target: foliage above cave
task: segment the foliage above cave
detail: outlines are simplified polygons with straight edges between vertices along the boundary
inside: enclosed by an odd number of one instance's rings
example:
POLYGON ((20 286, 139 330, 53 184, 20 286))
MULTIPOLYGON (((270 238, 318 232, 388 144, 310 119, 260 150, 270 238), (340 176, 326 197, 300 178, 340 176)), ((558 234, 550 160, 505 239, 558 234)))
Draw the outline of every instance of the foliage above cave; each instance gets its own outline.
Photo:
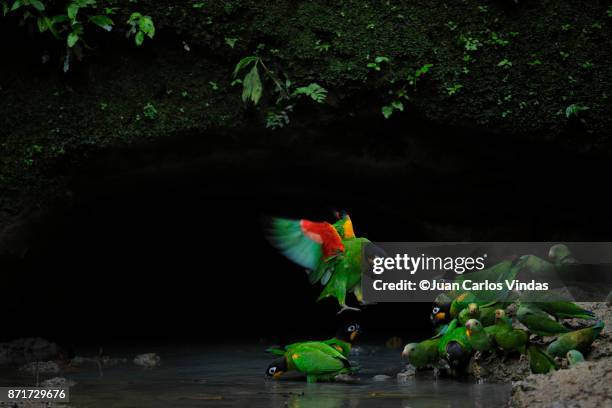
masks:
POLYGON ((609 141, 612 82, 612 50, 608 45, 612 29, 609 4, 590 2, 578 4, 548 0, 537 2, 490 1, 424 2, 348 1, 331 6, 324 0, 300 2, 248 0, 242 1, 65 0, 31 1, 1 0, 0 32, 15 45, 5 56, 0 72, 0 182, 5 198, 20 190, 39 189, 71 167, 65 162, 79 161, 101 149, 171 139, 179 135, 204 135, 211 129, 280 130, 280 136, 365 119, 377 126, 395 125, 398 132, 411 135, 410 121, 416 119, 455 128, 468 128, 518 139, 529 138, 560 142, 572 149, 605 149, 609 141))

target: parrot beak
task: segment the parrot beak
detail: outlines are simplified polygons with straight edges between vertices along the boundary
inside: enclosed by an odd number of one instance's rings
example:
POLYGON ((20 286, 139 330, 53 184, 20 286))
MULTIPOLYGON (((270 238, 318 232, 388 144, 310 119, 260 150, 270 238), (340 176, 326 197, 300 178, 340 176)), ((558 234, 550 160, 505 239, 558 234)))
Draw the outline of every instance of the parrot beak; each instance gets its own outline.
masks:
POLYGON ((358 335, 358 331, 355 331, 350 334, 350 341, 353 342, 357 336, 358 335))
POLYGON ((283 371, 278 371, 273 374, 273 378, 276 379, 280 378, 280 377, 283 373, 283 371))
POLYGON ((440 312, 436 314, 435 315, 435 319, 438 321, 444 320, 446 315, 446 313, 444 312, 440 312))
POLYGON ((469 337, 471 337, 471 330, 469 329, 466 330, 466 335, 469 337))

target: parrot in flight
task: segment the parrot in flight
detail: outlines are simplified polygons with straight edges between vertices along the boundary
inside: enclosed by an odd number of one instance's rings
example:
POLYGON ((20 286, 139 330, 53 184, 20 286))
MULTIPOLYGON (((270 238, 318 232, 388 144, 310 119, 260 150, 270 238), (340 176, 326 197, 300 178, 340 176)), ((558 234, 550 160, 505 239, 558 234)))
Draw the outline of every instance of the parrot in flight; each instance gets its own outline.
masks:
POLYGON ((384 256, 384 252, 371 243, 368 239, 355 236, 352 222, 348 214, 344 213, 336 223, 320 222, 279 218, 272 218, 269 237, 271 243, 288 258, 302 267, 306 268, 309 281, 313 285, 319 283, 324 287, 317 301, 329 297, 336 298, 341 308, 340 313, 346 310, 352 310, 359 311, 360 309, 347 306, 346 301, 346 294, 352 292, 360 303, 363 304, 363 297, 361 287, 361 279, 362 267, 364 260, 371 263, 374 257, 384 256))

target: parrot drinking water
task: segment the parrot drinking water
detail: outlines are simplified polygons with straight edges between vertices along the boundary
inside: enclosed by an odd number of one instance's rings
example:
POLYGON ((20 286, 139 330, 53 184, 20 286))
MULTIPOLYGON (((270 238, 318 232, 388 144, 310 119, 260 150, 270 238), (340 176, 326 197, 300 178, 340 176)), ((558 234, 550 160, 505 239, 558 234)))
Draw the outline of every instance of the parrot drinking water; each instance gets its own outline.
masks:
POLYGON ((459 327, 457 319, 453 319, 449 324, 448 328, 441 338, 438 344, 438 352, 440 356, 447 360, 452 369, 463 368, 468 362, 473 350, 466 332, 466 328, 463 326, 459 327))
POLYGON ((284 355, 270 364, 266 370, 266 375, 277 379, 284 373, 288 371, 297 371, 306 375, 307 383, 313 383, 322 380, 327 381, 331 380, 337 375, 351 373, 355 371, 351 366, 347 358, 342 355, 338 350, 326 344, 319 342, 303 342, 288 348, 284 355))

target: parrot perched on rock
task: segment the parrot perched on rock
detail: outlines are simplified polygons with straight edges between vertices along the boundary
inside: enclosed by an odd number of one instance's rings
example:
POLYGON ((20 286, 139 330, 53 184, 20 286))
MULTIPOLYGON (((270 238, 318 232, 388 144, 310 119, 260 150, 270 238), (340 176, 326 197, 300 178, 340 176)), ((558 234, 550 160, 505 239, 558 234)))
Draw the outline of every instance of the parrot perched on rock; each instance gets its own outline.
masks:
MULTIPOLYGON (((356 340, 361 330, 360 324, 355 323, 349 323, 339 329, 335 336, 335 337, 320 342, 328 345, 334 348, 341 353, 344 357, 348 357, 353 344, 356 340)), ((266 349, 266 352, 277 355, 283 355, 291 348, 293 348, 300 344, 308 343, 312 343, 312 341, 304 342, 293 343, 281 348, 282 347, 273 347, 266 349)))
POLYGON ((487 327, 495 324, 495 314, 496 310, 500 309, 504 309, 505 304, 498 303, 493 305, 489 307, 478 307, 478 315, 479 315, 478 319, 484 327, 487 327))
POLYGON ((507 302, 511 303, 515 300, 514 295, 507 287, 504 281, 512 281, 523 268, 525 264, 523 260, 504 260, 483 270, 463 274, 458 276, 454 281, 463 285, 466 280, 472 282, 469 284, 489 282, 487 283, 502 283, 503 290, 474 290, 460 294, 454 298, 450 309, 452 318, 458 316, 458 313, 470 303, 476 303, 480 306, 490 306, 497 302, 507 302))
POLYGON ((570 350, 566 353, 566 357, 570 366, 573 366, 577 364, 585 361, 583 354, 580 351, 576 350, 570 350))
POLYGON ((350 364, 347 358, 342 355, 338 350, 326 344, 319 342, 307 342, 303 343, 299 343, 292 347, 289 347, 282 357, 271 363, 266 370, 266 376, 277 379, 284 373, 288 371, 297 371, 306 375, 308 383, 313 383, 320 380, 329 381, 339 374, 349 374, 354 372, 355 370, 350 364))
POLYGON ((406 359, 411 365, 418 369, 435 365, 438 361, 439 357, 438 346, 442 336, 436 336, 436 337, 422 341, 418 343, 410 343, 405 346, 402 352, 402 357, 406 359))
POLYGON ((594 313, 580 307, 574 303, 569 301, 556 301, 552 302, 541 302, 531 303, 540 309, 554 316, 559 319, 572 318, 595 319, 594 313))
POLYGON ((557 365, 554 359, 546 352, 533 344, 529 344, 527 352, 528 352, 529 363, 532 373, 539 374, 544 374, 557 369, 557 365))
POLYGON ((538 275, 543 280, 549 280, 558 278, 560 273, 579 263, 572 255, 568 247, 563 244, 556 244, 549 249, 548 256, 548 260, 531 254, 522 256, 520 260, 524 262, 525 268, 538 275))
POLYGON ((560 335, 558 338, 549 345, 547 350, 550 355, 557 357, 562 357, 566 355, 568 351, 575 349, 582 352, 586 352, 592 344, 594 340, 598 338, 604 326, 603 320, 593 326, 560 335))
POLYGON ((313 284, 320 283, 324 288, 317 301, 331 296, 336 298, 341 308, 339 313, 345 310, 360 310, 346 305, 346 294, 352 292, 360 303, 364 303, 361 288, 361 277, 363 262, 371 262, 376 256, 384 256, 384 252, 372 244, 368 239, 355 236, 351 219, 346 213, 340 220, 333 225, 327 222, 316 222, 305 220, 295 220, 276 218, 272 218, 269 237, 272 244, 291 260, 307 269, 309 282, 313 284))
POLYGON ((528 340, 528 333, 523 330, 514 328, 511 319, 505 315, 505 311, 499 308, 496 312, 496 324, 485 328, 485 332, 493 338, 495 344, 506 354, 515 351, 525 354, 525 346, 528 340))
POLYGON ((470 303, 467 307, 460 311, 458 315, 458 319, 460 324, 465 326, 468 320, 473 319, 478 319, 480 315, 478 305, 475 303, 470 303))
POLYGON ((471 345, 474 350, 482 352, 490 351, 492 348, 492 341, 490 337, 486 332, 480 321, 476 319, 471 319, 466 322, 465 326, 466 330, 466 334, 471 345))
POLYGON ((532 333, 542 336, 551 336, 569 332, 569 329, 550 318, 550 316, 546 313, 532 304, 525 303, 521 303, 517 312, 517 317, 519 321, 529 329, 532 333))

